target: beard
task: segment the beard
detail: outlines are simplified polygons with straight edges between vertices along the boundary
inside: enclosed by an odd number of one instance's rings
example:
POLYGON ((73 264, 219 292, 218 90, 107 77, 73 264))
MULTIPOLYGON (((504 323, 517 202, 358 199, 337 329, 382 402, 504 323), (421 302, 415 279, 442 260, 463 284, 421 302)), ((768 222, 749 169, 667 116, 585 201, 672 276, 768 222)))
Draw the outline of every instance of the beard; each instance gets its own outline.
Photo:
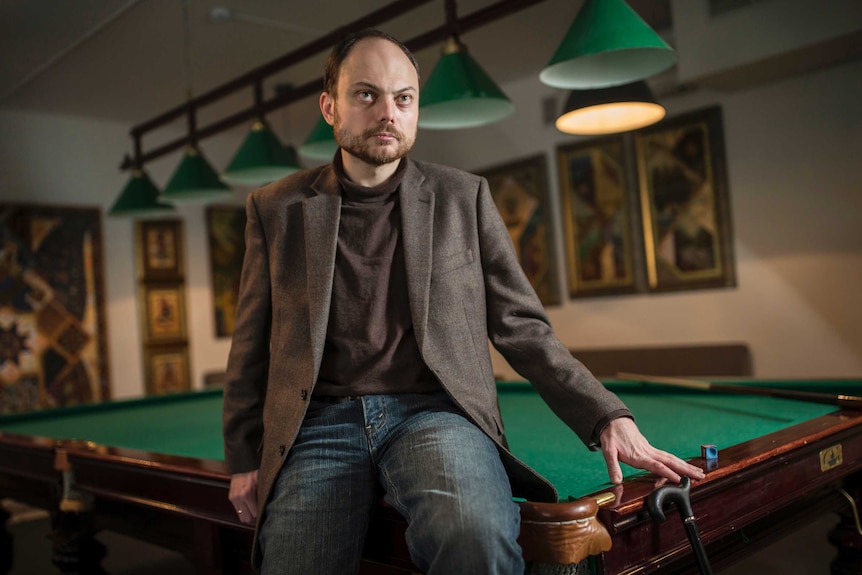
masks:
POLYGON ((359 134, 352 133, 342 125, 339 117, 336 111, 334 126, 334 136, 340 148, 353 156, 370 165, 381 166, 398 160, 410 152, 415 142, 415 134, 411 137, 396 129, 392 124, 384 123, 363 131, 359 134), (374 138, 379 133, 388 133, 397 140, 395 149, 388 145, 378 143, 374 138))

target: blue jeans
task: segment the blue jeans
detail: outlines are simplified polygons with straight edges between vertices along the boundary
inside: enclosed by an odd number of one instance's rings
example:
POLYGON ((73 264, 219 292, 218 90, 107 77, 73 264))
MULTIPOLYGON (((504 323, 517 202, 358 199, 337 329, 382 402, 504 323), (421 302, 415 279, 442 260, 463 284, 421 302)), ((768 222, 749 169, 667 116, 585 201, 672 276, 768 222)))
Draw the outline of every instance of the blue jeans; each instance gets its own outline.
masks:
POLYGON ((429 575, 523 574, 524 565, 517 541, 520 517, 499 454, 492 441, 459 410, 443 392, 425 394, 368 395, 346 403, 328 404, 312 400, 304 423, 277 480, 261 527, 262 575, 340 575, 357 573, 370 517, 380 494, 409 521, 406 540, 414 564, 429 575))

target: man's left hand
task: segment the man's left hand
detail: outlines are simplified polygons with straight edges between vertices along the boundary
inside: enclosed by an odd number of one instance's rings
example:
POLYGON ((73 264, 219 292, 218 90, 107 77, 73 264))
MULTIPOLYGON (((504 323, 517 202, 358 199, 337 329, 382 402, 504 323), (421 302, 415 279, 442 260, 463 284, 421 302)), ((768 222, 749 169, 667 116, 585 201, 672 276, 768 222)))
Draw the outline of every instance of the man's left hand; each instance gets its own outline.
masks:
POLYGON ((701 469, 686 462, 670 453, 654 448, 642 434, 633 420, 627 417, 621 417, 613 420, 605 427, 600 436, 601 447, 607 466, 611 483, 618 484, 623 480, 620 462, 648 471, 678 484, 682 476, 687 476, 694 480, 703 479, 705 475, 701 469))

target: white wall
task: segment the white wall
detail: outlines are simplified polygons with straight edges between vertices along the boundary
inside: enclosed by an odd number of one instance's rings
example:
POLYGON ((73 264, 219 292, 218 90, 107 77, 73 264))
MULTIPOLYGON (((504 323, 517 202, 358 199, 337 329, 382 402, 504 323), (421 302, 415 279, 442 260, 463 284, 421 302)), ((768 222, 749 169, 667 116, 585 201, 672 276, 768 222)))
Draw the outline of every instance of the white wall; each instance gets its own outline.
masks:
MULTIPOLYGON (((569 301, 548 310, 561 340, 572 348, 730 341, 747 341, 753 350, 758 377, 862 376, 862 306, 858 301, 862 279, 862 197, 858 183, 862 128, 862 64, 857 63, 734 94, 697 93, 664 101, 671 115, 718 102, 723 108, 739 287, 656 295, 620 296, 569 301)), ((96 205, 107 211, 127 179, 116 167, 129 148, 128 126, 88 120, 0 110, 0 201, 96 205)), ((458 132, 422 131, 414 156, 475 170, 541 152, 548 156, 552 197, 559 207, 555 146, 575 139, 541 123, 541 98, 557 93, 532 78, 504 87, 519 109, 514 116, 494 126, 458 132)), ((130 397, 144 394, 134 264, 134 228, 131 221, 103 218, 110 370, 114 397, 130 397)), ((230 341, 214 337, 204 207, 184 207, 178 212, 185 225, 186 281, 193 385, 200 388, 204 372, 224 369, 230 341)), ((232 133, 203 141, 203 148, 215 167, 224 167, 242 134, 232 133)), ((146 167, 156 183, 163 186, 179 157, 172 155, 146 167)), ((495 357, 497 373, 514 375, 499 357, 495 357)), ((558 244, 562 246, 561 220, 555 221, 558 244)), ((561 246, 558 265, 565 269, 561 246)))

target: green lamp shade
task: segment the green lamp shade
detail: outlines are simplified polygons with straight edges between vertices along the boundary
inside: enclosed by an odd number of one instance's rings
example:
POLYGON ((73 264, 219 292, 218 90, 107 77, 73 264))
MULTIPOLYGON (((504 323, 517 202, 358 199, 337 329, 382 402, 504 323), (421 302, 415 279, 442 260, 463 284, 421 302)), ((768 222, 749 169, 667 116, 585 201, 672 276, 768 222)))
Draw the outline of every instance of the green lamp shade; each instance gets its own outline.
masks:
POLYGON ((515 107, 502 91, 455 38, 450 38, 443 50, 442 56, 423 87, 420 96, 420 112, 418 124, 420 128, 439 129, 452 129, 476 127, 493 123, 511 114, 515 107))
POLYGON ((573 90, 567 100, 563 114, 556 120, 556 127, 562 132, 580 135, 595 135, 616 133, 638 129, 660 121, 665 115, 665 109, 657 102, 645 81, 639 81, 629 84, 594 90, 573 90))
POLYGON ((186 149, 184 157, 169 181, 161 197, 162 200, 172 204, 191 204, 210 203, 222 201, 230 201, 233 197, 231 191, 220 179, 218 175, 194 145, 186 149))
POLYGON ((331 161, 338 148, 334 135, 333 127, 327 123, 325 119, 321 116, 318 120, 313 129, 303 144, 299 148, 300 155, 313 159, 331 161))
POLYGON ((260 186, 273 182, 300 169, 295 153, 292 148, 286 148, 272 131, 262 122, 258 121, 254 124, 226 170, 222 173, 221 180, 231 185, 244 186, 260 186))
POLYGON ((677 61, 674 51, 641 17, 622 0, 586 0, 559 47, 547 66, 540 72, 540 80, 549 86, 568 89, 601 88, 628 83, 654 75, 672 66, 677 61))
POLYGON ((174 208, 159 202, 159 191, 146 173, 139 169, 134 169, 129 180, 108 212, 108 216, 123 217, 143 217, 161 215, 172 212, 174 208))

